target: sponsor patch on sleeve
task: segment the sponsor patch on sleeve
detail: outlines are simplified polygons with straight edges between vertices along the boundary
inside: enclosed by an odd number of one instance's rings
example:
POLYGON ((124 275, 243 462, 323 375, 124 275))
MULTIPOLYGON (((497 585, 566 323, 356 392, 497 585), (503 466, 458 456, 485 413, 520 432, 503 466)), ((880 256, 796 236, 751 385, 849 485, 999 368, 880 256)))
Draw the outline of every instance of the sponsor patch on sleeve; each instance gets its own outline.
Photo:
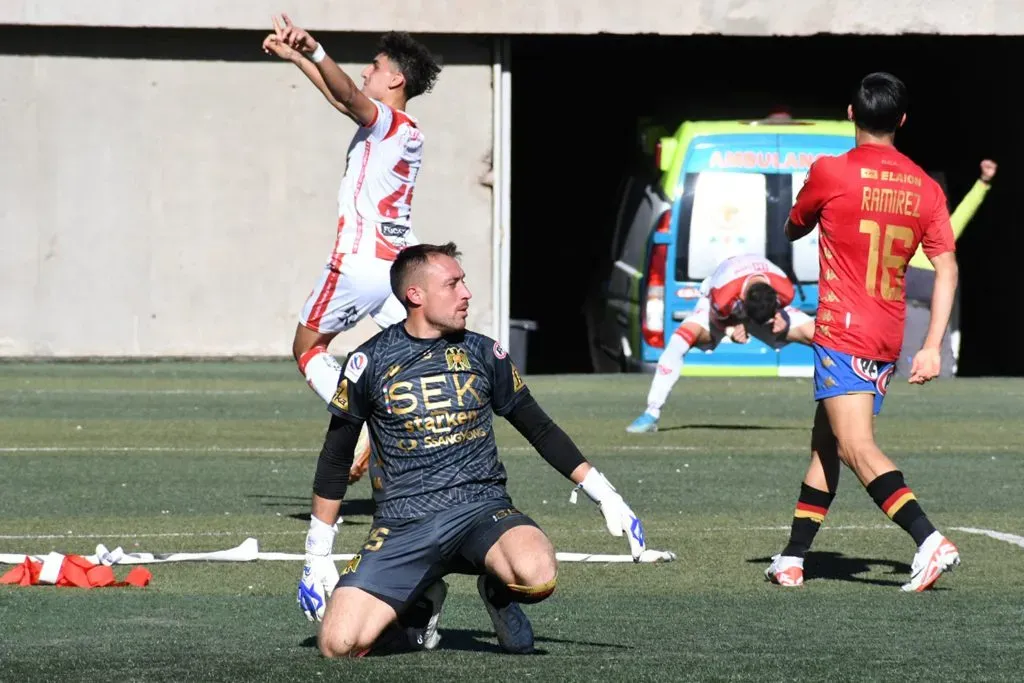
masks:
POLYGON ((350 356, 346 365, 344 373, 345 377, 354 383, 358 382, 360 378, 367 366, 368 362, 366 354, 362 352, 356 352, 350 356))

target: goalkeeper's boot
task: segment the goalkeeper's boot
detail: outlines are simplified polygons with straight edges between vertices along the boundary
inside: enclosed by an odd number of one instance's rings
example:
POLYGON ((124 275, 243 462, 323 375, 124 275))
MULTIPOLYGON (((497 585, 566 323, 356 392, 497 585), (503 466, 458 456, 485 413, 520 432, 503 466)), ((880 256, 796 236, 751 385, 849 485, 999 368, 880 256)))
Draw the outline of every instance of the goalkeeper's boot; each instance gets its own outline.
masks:
POLYGON ((496 633, 499 645, 507 652, 515 654, 528 654, 534 652, 534 634, 529 620, 518 603, 513 601, 502 607, 498 607, 492 603, 493 592, 489 585, 488 575, 484 574, 478 578, 478 591, 486 607, 496 633))
POLYGON ((392 654, 436 649, 441 639, 438 629, 438 624, 442 606, 447 594, 447 584, 440 580, 429 586, 401 615, 396 622, 392 622, 378 638, 371 649, 373 654, 392 654))
POLYGON ((629 433, 652 433, 658 431, 657 423, 659 419, 646 412, 645 412, 631 423, 625 430, 629 433))
POLYGON ((768 580, 780 586, 791 587, 801 586, 804 581, 804 559, 799 557, 774 555, 770 566, 765 571, 765 575, 768 580))
POLYGON ((415 634, 417 643, 422 645, 423 649, 431 650, 437 647, 441 639, 438 626, 443 604, 447 594, 447 585, 443 580, 439 580, 426 589, 421 599, 430 602, 430 616, 426 626, 422 631, 422 636, 415 634), (422 643, 420 643, 420 637, 422 637, 422 643))
POLYGON ((929 589, 936 581, 942 573, 949 571, 960 564, 960 557, 957 547, 947 539, 940 532, 935 531, 920 546, 914 557, 911 568, 911 580, 900 588, 905 592, 920 592, 929 589))
POLYGON ((355 483, 365 475, 369 468, 371 453, 371 448, 367 426, 363 425, 360 435, 355 448, 355 458, 350 468, 349 477, 349 484, 355 483))

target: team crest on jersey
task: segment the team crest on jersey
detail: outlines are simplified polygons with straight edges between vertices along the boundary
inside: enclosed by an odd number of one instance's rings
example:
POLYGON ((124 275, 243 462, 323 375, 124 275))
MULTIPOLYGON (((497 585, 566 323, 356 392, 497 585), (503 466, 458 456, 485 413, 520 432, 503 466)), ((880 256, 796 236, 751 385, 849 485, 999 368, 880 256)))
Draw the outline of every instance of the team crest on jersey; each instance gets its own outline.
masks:
POLYGON ((345 376, 354 383, 358 382, 367 365, 367 357, 365 353, 361 352, 356 352, 349 358, 345 368, 345 376))
POLYGON ((331 401, 331 405, 335 406, 341 410, 345 411, 349 411, 348 384, 348 379, 343 378, 331 401))
POLYGON ((507 357, 507 351, 503 348, 499 342, 495 341, 493 348, 493 353, 497 359, 502 360, 507 357))
POLYGON ((878 363, 873 360, 864 359, 853 356, 851 358, 851 366, 855 374, 862 379, 872 383, 879 379, 878 363))
POLYGON ((471 367, 468 355, 461 347, 448 347, 445 352, 445 356, 448 371, 454 372, 465 371, 469 371, 471 367))

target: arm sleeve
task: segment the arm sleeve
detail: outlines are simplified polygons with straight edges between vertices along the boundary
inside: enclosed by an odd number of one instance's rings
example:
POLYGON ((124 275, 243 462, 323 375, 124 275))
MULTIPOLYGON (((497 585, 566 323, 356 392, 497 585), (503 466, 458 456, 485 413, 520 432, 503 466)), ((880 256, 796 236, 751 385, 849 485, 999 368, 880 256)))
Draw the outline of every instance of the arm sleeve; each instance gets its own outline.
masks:
POLYGON ((363 422, 369 419, 372 410, 371 399, 371 390, 372 364, 371 355, 360 349, 351 354, 339 378, 338 388, 328 406, 328 410, 335 416, 363 422))
POLYGON ((926 256, 930 259, 942 253, 949 251, 955 251, 955 240, 946 203, 946 198, 940 189, 936 188, 933 197, 933 203, 923 232, 921 245, 926 256))
POLYGON ((829 188, 828 177, 821 159, 817 159, 810 167, 803 185, 798 193, 794 204, 789 214, 789 220, 794 224, 802 228, 812 227, 819 221, 820 213, 825 201, 828 197, 829 188))
POLYGON ((373 120, 364 127, 369 129, 371 137, 378 139, 383 139, 389 131, 392 125, 394 117, 394 112, 390 107, 375 99, 371 98, 371 102, 375 105, 377 111, 373 120))
POLYGON ((950 217, 950 222, 953 230, 954 238, 958 238, 974 215, 984 200, 990 186, 978 179, 971 189, 963 198, 950 217))
POLYGON ((332 416, 317 463, 313 485, 313 494, 329 500, 342 500, 347 489, 350 468, 353 462, 355 449, 363 422, 348 418, 332 416))
POLYGON ((519 401, 529 394, 528 390, 519 372, 503 347, 498 342, 493 342, 493 353, 488 355, 488 365, 490 377, 492 409, 495 415, 506 416, 510 413, 519 401))
POLYGON ((575 468, 587 461, 570 437, 547 415, 528 391, 524 391, 522 399, 517 402, 512 410, 506 415, 506 419, 519 431, 551 466, 568 479, 575 468))
MULTIPOLYGON (((954 240, 958 239, 980 206, 991 186, 978 179, 956 208, 949 218, 954 240)), ((931 270, 932 266, 924 251, 923 244, 916 251, 909 263, 911 267, 931 270)))

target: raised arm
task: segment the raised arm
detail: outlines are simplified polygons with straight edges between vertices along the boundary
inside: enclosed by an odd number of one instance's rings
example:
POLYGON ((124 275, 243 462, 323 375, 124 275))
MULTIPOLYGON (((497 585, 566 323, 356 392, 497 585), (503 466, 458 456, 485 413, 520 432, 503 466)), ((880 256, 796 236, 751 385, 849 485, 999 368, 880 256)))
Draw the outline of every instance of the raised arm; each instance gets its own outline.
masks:
POLYGON ((277 33, 270 33, 264 40, 263 45, 264 52, 278 57, 285 61, 289 61, 296 65, 332 106, 345 115, 351 116, 349 110, 332 95, 317 67, 299 51, 293 49, 281 41, 277 33))
POLYGON ((282 15, 280 22, 275 16, 273 21, 277 40, 284 45, 298 51, 310 59, 308 64, 296 62, 307 76, 338 109, 363 126, 372 124, 377 117, 377 108, 373 101, 361 92, 353 80, 327 55, 322 46, 305 30, 293 25, 287 15, 282 15))
POLYGON ((959 237, 980 206, 991 186, 991 181, 997 170, 997 165, 993 160, 985 159, 980 164, 981 175, 950 216, 950 220, 955 238, 959 237))

